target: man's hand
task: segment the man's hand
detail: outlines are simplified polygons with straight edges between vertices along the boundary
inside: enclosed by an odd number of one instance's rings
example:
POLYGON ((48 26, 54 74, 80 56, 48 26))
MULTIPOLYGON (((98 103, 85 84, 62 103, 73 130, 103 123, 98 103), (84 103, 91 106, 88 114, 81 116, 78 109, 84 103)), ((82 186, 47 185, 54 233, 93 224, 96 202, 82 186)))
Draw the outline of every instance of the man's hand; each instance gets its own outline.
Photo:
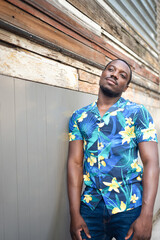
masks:
MULTIPOLYGON (((70 233, 71 233, 72 240, 82 240, 81 233, 82 229, 83 230, 88 238, 91 238, 91 236, 90 236, 88 228, 84 220, 80 214, 79 216, 73 217, 71 217, 70 233)), ((85 240, 84 238, 83 240, 85 240)))
POLYGON ((152 228, 152 217, 144 217, 146 218, 139 216, 133 223, 130 228, 128 232, 126 238, 125 236, 125 240, 128 240, 132 235, 133 233, 133 239, 131 240, 150 240, 151 236, 152 228))

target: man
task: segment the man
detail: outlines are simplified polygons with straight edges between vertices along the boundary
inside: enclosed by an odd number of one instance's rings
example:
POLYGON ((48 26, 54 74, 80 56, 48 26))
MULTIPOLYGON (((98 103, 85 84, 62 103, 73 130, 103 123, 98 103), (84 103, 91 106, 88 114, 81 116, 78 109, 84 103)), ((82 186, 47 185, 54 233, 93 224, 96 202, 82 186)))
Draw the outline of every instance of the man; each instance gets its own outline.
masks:
POLYGON ((158 184, 159 169, 158 164, 158 160, 157 137, 152 118, 143 105, 139 105, 121 97, 122 93, 126 91, 132 75, 131 69, 127 62, 121 59, 116 59, 107 64, 100 78, 98 100, 91 104, 74 112, 70 120, 69 127, 69 138, 70 136, 68 163, 68 191, 70 207, 71 223, 70 231, 73 240, 91 239, 96 240, 108 240, 114 237, 118 240, 128 239, 139 240, 149 240, 151 236, 153 210, 158 184), (138 149, 140 154, 144 170, 138 163, 138 149), (86 187, 81 197, 83 178, 86 187))

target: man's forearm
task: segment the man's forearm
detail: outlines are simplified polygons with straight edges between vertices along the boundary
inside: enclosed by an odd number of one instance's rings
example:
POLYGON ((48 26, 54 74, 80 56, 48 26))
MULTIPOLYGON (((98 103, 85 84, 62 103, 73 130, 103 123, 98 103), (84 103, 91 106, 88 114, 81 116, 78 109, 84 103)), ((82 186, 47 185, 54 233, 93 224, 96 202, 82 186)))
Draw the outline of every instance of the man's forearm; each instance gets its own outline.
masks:
POLYGON ((143 142, 138 144, 139 148, 140 154, 143 164, 144 171, 143 172, 143 193, 142 206, 141 215, 144 216, 148 216, 148 217, 153 215, 153 212, 154 204, 157 192, 159 179, 159 165, 158 148, 158 144, 155 142, 143 142))
POLYGON ((68 162, 68 194, 69 198, 70 212, 71 216, 75 215, 80 214, 80 201, 82 188, 83 180, 83 166, 81 166, 68 162))
POLYGON ((141 215, 148 216, 148 217, 151 216, 152 218, 153 212, 154 204, 158 187, 159 175, 159 168, 157 164, 155 163, 153 163, 149 162, 151 163, 146 163, 146 165, 144 165, 143 182, 143 193, 142 206, 141 215))

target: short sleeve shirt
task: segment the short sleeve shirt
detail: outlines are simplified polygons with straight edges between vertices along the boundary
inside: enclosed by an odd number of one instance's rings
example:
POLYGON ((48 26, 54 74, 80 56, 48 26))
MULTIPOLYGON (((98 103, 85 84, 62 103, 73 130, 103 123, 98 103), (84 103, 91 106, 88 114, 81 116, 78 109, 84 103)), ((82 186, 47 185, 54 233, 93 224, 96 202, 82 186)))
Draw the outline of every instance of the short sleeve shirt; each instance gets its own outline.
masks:
POLYGON ((142 205, 142 180, 143 168, 138 162, 138 143, 145 141, 153 141, 157 142, 157 136, 152 117, 145 107, 132 102, 121 97, 101 118, 97 105, 97 101, 89 105, 74 112, 69 123, 69 141, 79 140, 83 140, 84 144, 84 163, 83 176, 86 187, 80 199, 87 204, 91 209, 95 209, 100 200, 103 198, 110 215, 125 211, 142 205))

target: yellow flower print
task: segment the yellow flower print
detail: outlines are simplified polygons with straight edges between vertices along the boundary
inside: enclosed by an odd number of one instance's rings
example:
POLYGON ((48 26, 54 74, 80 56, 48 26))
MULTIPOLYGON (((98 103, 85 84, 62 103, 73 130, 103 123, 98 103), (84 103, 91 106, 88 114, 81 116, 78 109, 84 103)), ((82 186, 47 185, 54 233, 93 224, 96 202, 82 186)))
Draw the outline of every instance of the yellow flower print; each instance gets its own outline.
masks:
POLYGON ((100 161, 105 159, 104 158, 103 156, 99 156, 98 158, 100 161))
POLYGON ((98 159, 99 163, 98 161, 98 168, 102 167, 101 166, 101 165, 105 167, 106 166, 106 162, 104 161, 104 157, 103 156, 99 156, 98 159))
POLYGON ((128 208, 127 211, 134 209, 135 208, 128 208))
POLYGON ((82 122, 84 118, 88 117, 87 116, 87 113, 85 112, 83 112, 81 116, 80 118, 79 116, 78 120, 77 118, 78 122, 82 122))
POLYGON ((138 164, 138 160, 137 159, 135 160, 134 161, 131 165, 132 168, 136 168, 136 172, 141 172, 141 168, 138 164))
POLYGON ((92 104, 92 107, 96 105, 97 101, 98 100, 94 101, 92 104))
POLYGON ((102 142, 98 142, 98 150, 102 149, 104 146, 102 142))
POLYGON ((130 125, 134 124, 134 121, 133 123, 132 118, 128 117, 130 118, 125 118, 126 120, 126 124, 130 125))
POLYGON ((86 148, 87 142, 84 138, 83 147, 84 151, 86 148))
POLYGON ((114 191, 118 193, 119 193, 119 189, 118 189, 122 182, 117 182, 117 180, 115 176, 114 178, 113 178, 111 183, 106 182, 102 182, 105 184, 103 185, 109 186, 109 191, 115 190, 114 191))
POLYGON ((90 181, 90 174, 86 172, 86 175, 83 175, 84 181, 90 181))
POLYGON ((84 200, 88 203, 92 200, 92 198, 91 194, 87 195, 83 195, 85 196, 84 200))
POLYGON ((153 125, 150 121, 149 126, 149 128, 141 130, 141 131, 143 134, 143 141, 145 139, 149 139, 151 136, 151 138, 155 138, 156 130, 154 127, 154 123, 153 125))
POLYGON ((137 199, 138 201, 138 196, 137 198, 136 194, 135 194, 131 196, 131 201, 134 203, 136 203, 137 199))
POLYGON ((127 126, 125 127, 125 131, 120 131, 119 134, 121 134, 123 138, 122 143, 123 144, 125 142, 129 143, 131 139, 131 138, 135 138, 136 136, 134 130, 134 126, 131 127, 127 126))
POLYGON ((106 164, 105 161, 101 161, 101 163, 105 168, 106 164))
POLYGON ((103 122, 96 124, 100 127, 98 128, 102 128, 104 126, 104 122, 103 122))
POLYGON ((71 141, 75 139, 75 135, 74 135, 71 133, 69 133, 69 141, 71 141))
POLYGON ((75 123, 73 126, 73 127, 78 129, 79 131, 79 128, 75 120, 74 124, 75 123))
POLYGON ((136 179, 139 181, 143 180, 142 179, 139 175, 136 179))
POLYGON ((111 116, 116 116, 118 111, 124 111, 124 109, 119 109, 110 113, 111 116))
POLYGON ((94 156, 91 152, 91 156, 86 160, 90 163, 90 166, 93 166, 97 161, 96 157, 94 157, 94 156))
POLYGON ((126 210, 126 205, 122 200, 121 202, 120 209, 117 207, 116 207, 112 210, 112 214, 115 214, 126 210))

